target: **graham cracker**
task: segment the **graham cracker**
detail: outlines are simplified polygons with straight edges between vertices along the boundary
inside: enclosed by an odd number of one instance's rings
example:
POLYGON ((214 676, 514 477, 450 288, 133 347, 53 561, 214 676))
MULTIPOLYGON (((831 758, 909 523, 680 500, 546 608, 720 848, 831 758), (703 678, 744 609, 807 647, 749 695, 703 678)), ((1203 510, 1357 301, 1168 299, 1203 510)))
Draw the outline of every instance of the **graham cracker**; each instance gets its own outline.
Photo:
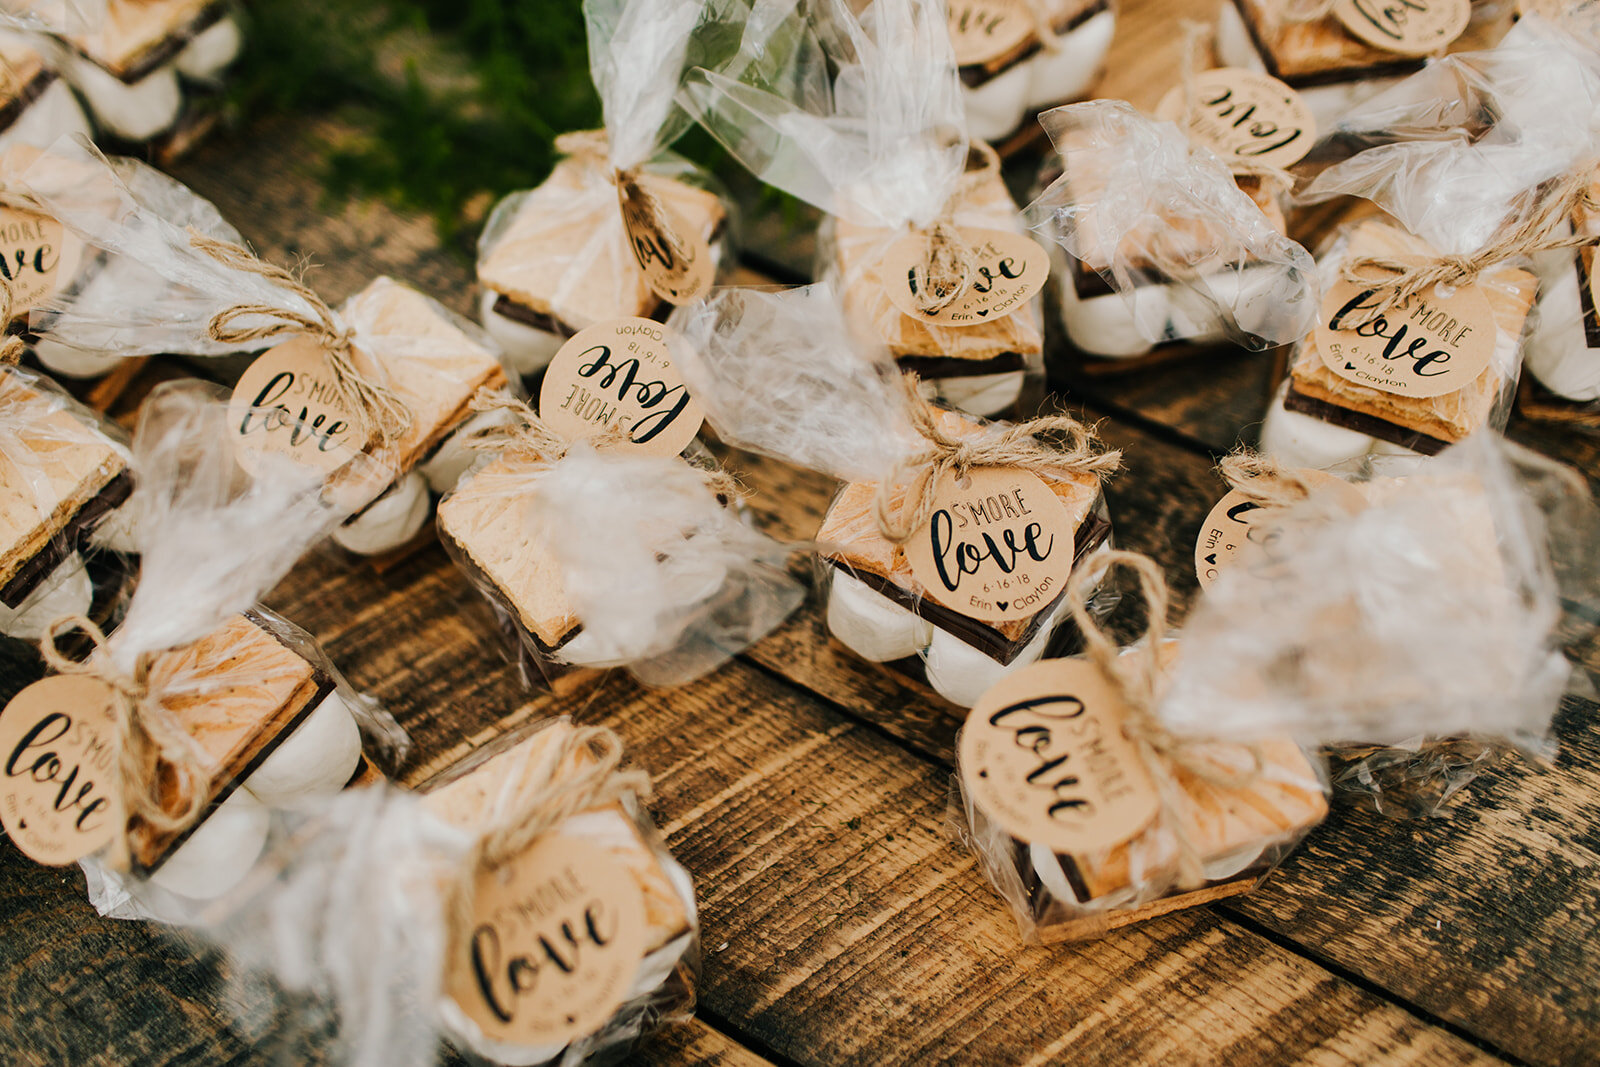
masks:
MULTIPOLYGON (((478 262, 479 283, 535 315, 552 317, 569 334, 603 321, 632 316, 649 318, 662 302, 651 288, 637 262, 626 235, 616 189, 609 170, 571 156, 558 162, 548 178, 524 198, 508 228, 478 262)), ((642 171, 638 182, 711 244, 726 224, 726 210, 717 196, 710 191, 661 175, 642 171)))
MULTIPOLYGON (((1354 81, 1372 77, 1400 75, 1423 67, 1423 58, 1407 56, 1370 45, 1353 34, 1332 14, 1307 22, 1294 22, 1286 17, 1289 0, 1233 0, 1271 74, 1296 88, 1339 81, 1354 81)), ((1446 48, 1451 52, 1488 49, 1500 38, 1509 23, 1509 16, 1470 26, 1446 48)))
MULTIPOLYGON (((1390 393, 1354 382, 1333 373, 1324 365, 1313 335, 1302 340, 1291 364, 1290 381, 1292 390, 1308 398, 1371 417, 1400 428, 1452 444, 1488 424, 1497 403, 1511 385, 1504 370, 1497 366, 1498 354, 1478 377, 1459 391, 1423 398, 1390 393)), ((1496 351, 1506 344, 1518 345, 1537 290, 1537 278, 1528 271, 1502 264, 1486 271, 1475 281, 1486 297, 1493 316, 1497 337, 1496 351)), ((1427 243, 1389 224, 1370 219, 1355 230, 1343 255, 1346 260, 1365 255, 1437 255, 1427 243)))
MULTIPOLYGON (((1036 303, 1032 299, 1009 315, 970 326, 950 327, 924 321, 901 310, 892 302, 877 272, 879 262, 890 247, 910 232, 852 223, 841 218, 835 220, 835 263, 840 277, 843 303, 849 315, 869 324, 896 357, 935 357, 979 361, 1011 354, 1030 356, 1042 353, 1042 331, 1036 319, 1036 303)), ((1023 232, 1018 209, 996 167, 975 181, 955 206, 953 222, 957 226, 1023 232)), ((969 176, 980 164, 975 154, 968 159, 969 176)))
POLYGON ((0 418, 20 424, 15 434, 0 431, 0 586, 11 580, 21 567, 70 525, 77 514, 127 469, 126 455, 93 423, 91 415, 74 410, 76 405, 62 395, 49 392, 32 383, 24 372, 0 371, 0 418))
POLYGON ((201 24, 208 24, 221 14, 224 5, 215 0, 106 0, 105 16, 91 31, 67 39, 84 55, 124 81, 134 81, 176 53, 201 24))

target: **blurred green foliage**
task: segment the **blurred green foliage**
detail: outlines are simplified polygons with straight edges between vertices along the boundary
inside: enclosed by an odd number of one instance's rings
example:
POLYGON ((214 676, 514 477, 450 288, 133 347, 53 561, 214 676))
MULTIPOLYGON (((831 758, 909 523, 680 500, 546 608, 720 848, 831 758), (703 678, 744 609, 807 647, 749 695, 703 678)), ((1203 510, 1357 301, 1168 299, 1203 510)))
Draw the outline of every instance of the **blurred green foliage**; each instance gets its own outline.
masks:
MULTIPOLYGON (((561 132, 599 126, 600 104, 590 80, 581 0, 265 0, 249 5, 248 44, 230 93, 241 114, 336 115, 356 134, 328 146, 323 179, 334 198, 355 194, 379 196, 405 209, 431 214, 445 239, 453 239, 480 217, 486 198, 537 184, 554 164, 552 141, 561 132)), ((703 164, 715 166, 721 153, 707 136, 693 130, 675 148, 703 164)))

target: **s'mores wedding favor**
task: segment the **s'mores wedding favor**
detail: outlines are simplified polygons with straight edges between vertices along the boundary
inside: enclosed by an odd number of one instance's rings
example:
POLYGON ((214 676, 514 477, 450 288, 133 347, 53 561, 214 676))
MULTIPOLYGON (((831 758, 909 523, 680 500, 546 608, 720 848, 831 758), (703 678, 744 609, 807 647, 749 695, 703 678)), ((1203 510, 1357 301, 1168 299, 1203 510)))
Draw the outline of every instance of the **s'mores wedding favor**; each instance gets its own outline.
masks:
POLYGON ((747 39, 738 55, 721 68, 692 70, 681 94, 687 108, 726 149, 762 180, 829 213, 818 238, 818 277, 828 280, 852 316, 888 347, 903 370, 917 375, 927 396, 970 413, 989 417, 1017 408, 1026 379, 1042 369, 1042 318, 1037 298, 1048 276, 1048 255, 1025 234, 1021 216, 1000 174, 998 159, 985 143, 967 140, 959 83, 941 6, 933 0, 877 0, 857 16, 843 0, 828 0, 826 21, 836 30, 828 52, 814 44, 813 59, 777 77, 763 63, 763 41, 747 39))
POLYGON ((631 316, 664 320, 671 307, 699 297, 729 261, 730 209, 704 172, 666 149, 686 128, 674 99, 694 37, 711 31, 721 14, 705 0, 586 0, 584 7, 590 42, 590 68, 603 105, 605 125, 601 130, 564 134, 554 144, 562 157, 546 180, 535 189, 511 194, 495 207, 480 239, 478 262, 482 322, 520 375, 536 375, 574 333, 603 322, 631 316))
POLYGON ((717 290, 704 304, 679 310, 671 322, 687 335, 686 372, 717 435, 733 445, 808 467, 844 481, 816 535, 828 586, 827 620, 831 634, 856 655, 908 674, 954 704, 967 706, 996 679, 1074 641, 1063 599, 1067 577, 1077 569, 1090 568, 1111 534, 1101 483, 1119 464, 1119 454, 1102 448, 1089 428, 1064 415, 1017 424, 993 423, 931 404, 896 374, 876 340, 852 335, 846 314, 830 288, 820 285, 780 292, 717 290))
POLYGON ((404 735, 388 716, 350 689, 308 634, 255 603, 339 519, 317 480, 287 458, 272 457, 248 474, 239 460, 229 407, 214 388, 191 381, 165 384, 144 401, 128 464, 137 485, 128 503, 139 578, 119 624, 108 635, 68 604, 45 628, 41 648, 54 674, 21 691, 0 714, 0 741, 14 759, 71 770, 82 778, 71 809, 57 805, 62 783, 43 776, 10 776, 3 803, 6 830, 31 857, 48 864, 85 862, 93 902, 107 915, 186 920, 200 903, 224 893, 249 873, 267 840, 267 806, 311 804, 373 771, 362 738, 385 760, 403 753, 404 735), (69 656, 67 638, 76 630, 89 640, 87 655, 69 656))
MULTIPOLYGON (((1289 372, 1262 427, 1262 450, 1289 466, 1326 467, 1373 451, 1432 455, 1480 430, 1504 427, 1516 389, 1538 288, 1531 257, 1588 240, 1572 236, 1567 220, 1586 195, 1597 119, 1591 101, 1600 98, 1600 63, 1572 39, 1534 17, 1521 21, 1495 53, 1490 84, 1499 120, 1478 137, 1460 129, 1368 149, 1322 172, 1302 196, 1313 201, 1351 194, 1369 199, 1391 216, 1368 219, 1337 232, 1319 258, 1322 293, 1316 324, 1290 356, 1289 372)), ((1467 68, 1473 56, 1441 60, 1467 68)))
POLYGON ((1224 158, 1194 141, 1172 123, 1150 119, 1123 102, 1102 100, 1055 109, 1040 117, 1060 156, 1050 167, 1059 175, 1026 210, 1033 229, 1052 249, 1063 326, 1074 348, 1097 358, 1131 358, 1177 342, 1214 345, 1227 339, 1258 350, 1296 340, 1310 327, 1314 303, 1311 256, 1284 234, 1284 217, 1275 200, 1278 188, 1268 176, 1236 177, 1224 158))

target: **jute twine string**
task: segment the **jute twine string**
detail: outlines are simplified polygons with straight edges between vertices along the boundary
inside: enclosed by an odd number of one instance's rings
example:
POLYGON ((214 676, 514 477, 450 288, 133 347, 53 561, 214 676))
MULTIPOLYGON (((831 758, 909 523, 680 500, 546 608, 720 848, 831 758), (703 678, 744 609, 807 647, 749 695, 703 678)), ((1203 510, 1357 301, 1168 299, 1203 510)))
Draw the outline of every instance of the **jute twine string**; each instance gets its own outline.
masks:
MULTIPOLYGON (((1113 683, 1127 707, 1122 732, 1138 745, 1155 778, 1166 777, 1169 767, 1178 767, 1199 780, 1221 789, 1243 789, 1255 783, 1261 775, 1265 764, 1258 745, 1243 746, 1252 760, 1250 769, 1235 773, 1198 754, 1196 748, 1204 743, 1172 733, 1161 720, 1157 711, 1167 684, 1162 649, 1168 630, 1169 589, 1159 565, 1141 553, 1115 549, 1099 558, 1095 566, 1078 566, 1069 577, 1065 592, 1068 609, 1083 638, 1086 657, 1113 683), (1117 566, 1126 567, 1137 575, 1145 607, 1145 629, 1142 642, 1123 653, 1087 608, 1092 587, 1117 566)), ((1203 857, 1178 820, 1173 818, 1166 826, 1177 837, 1181 880, 1191 886, 1204 882, 1203 857)))
MULTIPOLYGON (((476 413, 505 412, 512 416, 511 421, 481 428, 467 442, 468 446, 479 451, 515 450, 526 453, 540 466, 550 466, 564 458, 576 442, 558 433, 525 403, 505 392, 482 386, 470 401, 471 410, 476 413)), ((731 501, 742 496, 742 488, 732 476, 719 468, 707 469, 696 468, 703 476, 708 488, 716 495, 731 501)), ((614 422, 603 431, 584 440, 598 451, 613 449, 629 441, 630 430, 614 422)))
POLYGON ((902 461, 889 476, 879 483, 874 502, 874 516, 880 533, 893 544, 904 544, 933 517, 940 482, 947 473, 963 481, 971 469, 982 467, 1019 468, 1039 473, 1086 472, 1105 477, 1121 467, 1121 452, 1103 450, 1093 429, 1069 416, 1048 416, 1005 427, 1000 433, 983 433, 971 438, 953 436, 941 426, 939 411, 917 393, 915 377, 906 376, 912 425, 927 446, 902 461), (895 490, 909 477, 911 483, 897 508, 894 503, 895 490), (1042 434, 1060 435, 1059 444, 1035 439, 1042 434))
POLYGON ((1376 302, 1346 316, 1346 330, 1367 325, 1397 306, 1437 286, 1455 287, 1474 282, 1482 273, 1510 259, 1542 251, 1593 244, 1600 240, 1600 236, 1583 234, 1561 235, 1558 228, 1578 204, 1586 202, 1594 163, 1589 163, 1565 174, 1550 184, 1542 195, 1536 192, 1534 205, 1520 210, 1478 251, 1465 255, 1442 255, 1419 264, 1405 258, 1382 255, 1359 256, 1346 261, 1341 272, 1343 279, 1373 290, 1376 302))
POLYGON ((1218 465, 1218 469, 1225 482, 1249 501, 1263 508, 1278 508, 1294 506, 1311 495, 1313 488, 1297 471, 1287 469, 1261 453, 1240 449, 1223 458, 1218 465))
POLYGON ((638 768, 621 769, 623 743, 610 728, 584 725, 565 730, 539 768, 528 768, 529 775, 542 770, 542 778, 522 780, 519 801, 490 825, 471 847, 450 890, 447 914, 451 945, 464 945, 473 929, 476 885, 481 876, 499 870, 574 815, 615 805, 631 794, 643 803, 651 799, 650 775, 638 768))
MULTIPOLYGON (((18 363, 25 349, 25 344, 20 336, 6 332, 0 342, 0 365, 18 363)), ((9 326, 13 314, 15 299, 13 284, 9 281, 0 278, 0 330, 6 330, 9 326)))
POLYGON ((323 349, 333 386, 341 405, 358 420, 358 430, 376 436, 380 445, 388 445, 400 437, 414 420, 408 405, 386 384, 373 382, 363 374, 354 357, 354 330, 340 325, 332 309, 312 290, 287 270, 265 262, 240 245, 210 237, 189 227, 190 245, 230 269, 263 277, 304 301, 312 310, 309 314, 269 304, 238 304, 214 314, 208 325, 208 336, 219 343, 233 347, 288 334, 306 334, 316 339, 323 349), (240 320, 255 318, 268 320, 254 325, 240 325, 240 320))
POLYGON ((999 168, 999 158, 994 149, 982 141, 973 141, 968 149, 978 155, 980 166, 964 172, 937 218, 923 230, 924 244, 922 254, 913 270, 916 306, 926 314, 935 314, 962 297, 969 289, 975 265, 975 252, 954 224, 954 217, 961 204, 999 168))
MULTIPOLYGON (((130 674, 114 665, 105 634, 91 619, 78 614, 60 617, 48 625, 39 645, 46 664, 59 674, 89 676, 106 684, 119 695, 115 708, 117 765, 116 786, 126 819, 138 818, 159 834, 172 834, 187 828, 199 815, 207 800, 209 775, 191 738, 148 692, 149 653, 141 656, 130 674), (73 660, 60 651, 57 641, 75 629, 89 637, 93 651, 83 660, 73 660), (175 774, 181 807, 172 811, 162 804, 161 771, 163 764, 175 774)), ((125 839, 118 846, 127 848, 125 839)))
MULTIPOLYGON (((1180 24, 1184 35, 1180 61, 1180 81, 1182 88, 1184 108, 1179 124, 1186 133, 1197 115, 1200 104, 1197 78, 1201 55, 1213 30, 1209 25, 1192 19, 1183 19, 1180 24)), ((1235 177, 1255 178, 1265 183, 1275 183, 1285 190, 1293 189, 1295 178, 1287 169, 1235 157, 1223 161, 1235 177)))

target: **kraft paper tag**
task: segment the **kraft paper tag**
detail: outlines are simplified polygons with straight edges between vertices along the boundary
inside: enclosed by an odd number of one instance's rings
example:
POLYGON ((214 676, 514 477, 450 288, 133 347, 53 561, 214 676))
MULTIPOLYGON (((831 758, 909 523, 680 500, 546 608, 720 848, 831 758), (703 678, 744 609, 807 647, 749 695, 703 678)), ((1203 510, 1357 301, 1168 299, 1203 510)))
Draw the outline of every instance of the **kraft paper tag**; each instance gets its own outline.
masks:
POLYGON ((916 531, 905 546, 907 561, 925 596, 968 617, 997 623, 1030 618, 1052 602, 1063 590, 1073 563, 1075 530, 1066 507, 1036 474, 1018 468, 988 468, 970 470, 964 486, 949 472, 938 483, 935 509, 929 523, 916 531))
POLYGON ((330 472, 340 469, 372 442, 372 435, 358 436, 359 417, 345 405, 335 389, 324 347, 312 337, 300 336, 273 347, 257 358, 243 373, 230 398, 229 411, 232 430, 245 446, 239 450, 241 464, 254 471, 250 457, 263 451, 285 454, 308 466, 330 472))
POLYGON ((112 687, 94 677, 63 675, 44 678, 19 692, 0 714, 0 823, 16 845, 34 861, 51 866, 66 866, 105 847, 122 827, 121 804, 115 785, 118 733, 114 709, 119 696, 112 687))
POLYGON ((500 870, 481 873, 476 881, 473 924, 466 944, 456 947, 447 981, 448 994, 491 1040, 523 1046, 558 1047, 598 1030, 626 999, 644 954, 646 931, 643 894, 633 876, 603 849, 582 839, 553 833, 540 838, 526 852, 500 870))
MULTIPOLYGON (((1467 284, 1450 291, 1441 286, 1405 300, 1364 326, 1350 329, 1346 323, 1372 305, 1374 291, 1340 277, 1324 297, 1315 334, 1317 349, 1326 366, 1343 379, 1394 394, 1425 398, 1455 392, 1471 384, 1488 367, 1495 348, 1495 325, 1487 297, 1477 285, 1467 284)), ((1403 261, 1425 263, 1424 257, 1395 257, 1403 261)))
POLYGON ((1042 660, 1008 676, 985 694, 971 710, 958 740, 962 785, 979 810, 1017 841, 1045 846, 1057 853, 1079 855, 1102 851, 1126 842, 1144 830, 1157 816, 1160 805, 1157 789, 1135 743, 1124 734, 1127 706, 1114 686, 1094 664, 1082 659, 1042 660))
POLYGON ((968 288, 959 298, 937 312, 929 313, 918 308, 916 273, 925 253, 926 237, 921 232, 908 234, 892 244, 879 262, 877 275, 892 303, 904 313, 927 322, 954 327, 976 326, 1003 318, 1019 310, 1043 288, 1049 272, 1049 255, 1039 244, 1024 236, 1006 231, 962 227, 958 232, 972 250, 973 258, 968 288))
POLYGON ((1024 0, 951 0, 947 8, 947 23, 958 66, 981 64, 1003 57, 1019 49, 1035 32, 1035 22, 1024 0))
POLYGON ((0 206, 0 273, 12 288, 12 318, 18 318, 57 291, 65 231, 61 223, 47 216, 0 206))
POLYGON ((707 242, 687 224, 679 214, 659 199, 630 195, 630 188, 637 189, 635 182, 618 181, 619 201, 629 245, 649 287, 659 298, 675 305, 686 304, 701 297, 713 284, 715 269, 707 242))
MULTIPOLYGON (((1196 75, 1196 108, 1186 131, 1191 139, 1211 150, 1229 165, 1246 164, 1285 168, 1297 163, 1316 141, 1316 120, 1298 93, 1281 81, 1263 73, 1236 68, 1218 68, 1196 75)), ((1157 107, 1156 117, 1180 123, 1185 109, 1185 93, 1181 86, 1170 90, 1157 107)))
POLYGON ((1471 0, 1336 0, 1332 14, 1350 33, 1371 46, 1404 55, 1421 56, 1443 49, 1464 32, 1471 18, 1471 0))
POLYGON ((614 426, 626 428, 633 446, 650 455, 677 456, 695 436, 704 420, 703 412, 688 391, 671 355, 668 332, 662 324, 644 318, 624 318, 586 328, 567 341, 551 361, 540 388, 539 416, 557 432, 572 441, 592 437, 614 426))
MULTIPOLYGON (((1202 587, 1209 587, 1224 570, 1234 565, 1237 557, 1248 543, 1261 545, 1270 551, 1272 544, 1281 533, 1281 526, 1265 519, 1268 510, 1253 502, 1238 490, 1230 490, 1211 510, 1204 521, 1195 547, 1195 569, 1202 587)), ((1336 493, 1342 506, 1353 513, 1365 505, 1365 499, 1357 489, 1336 476, 1313 469, 1300 469, 1293 472, 1310 484, 1314 491, 1336 493)))

